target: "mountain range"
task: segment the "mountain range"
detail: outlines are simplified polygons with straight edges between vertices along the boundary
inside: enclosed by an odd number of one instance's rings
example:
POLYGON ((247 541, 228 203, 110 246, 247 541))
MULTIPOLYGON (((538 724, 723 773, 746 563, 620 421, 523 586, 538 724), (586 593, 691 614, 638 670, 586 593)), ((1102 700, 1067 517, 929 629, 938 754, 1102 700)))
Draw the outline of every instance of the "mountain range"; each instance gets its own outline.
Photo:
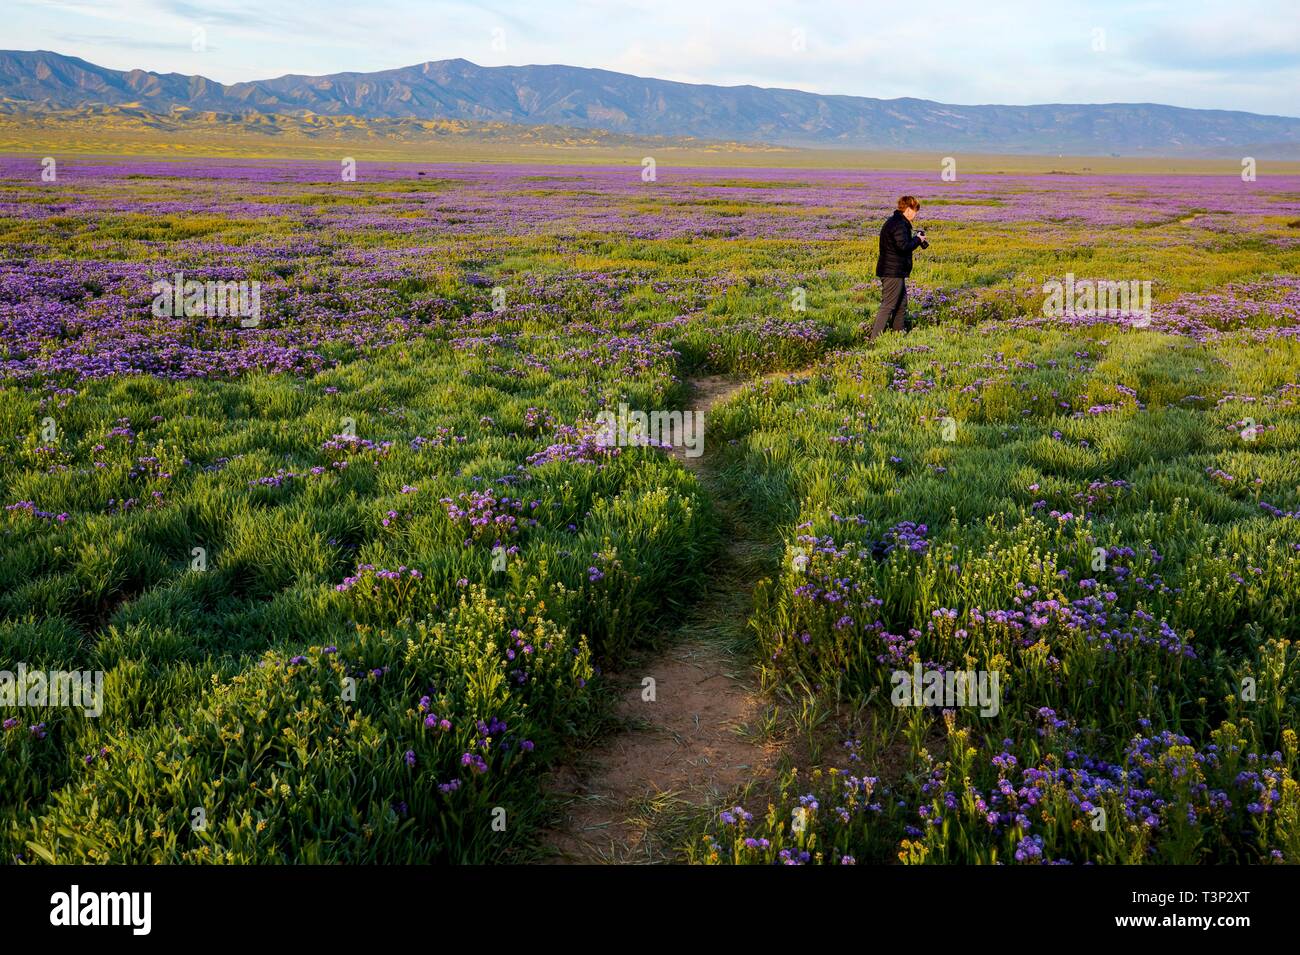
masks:
POLYGON ((192 110, 219 115, 232 124, 265 124, 265 116, 354 117, 365 120, 438 120, 602 130, 625 136, 688 137, 703 140, 818 148, 837 147, 878 150, 1136 156, 1300 158, 1300 118, 1149 104, 950 105, 914 98, 885 99, 744 86, 690 84, 562 65, 483 67, 459 58, 370 73, 340 73, 323 76, 290 75, 225 85, 197 75, 107 69, 76 57, 45 51, 0 51, 0 109, 6 112, 38 113, 118 107, 158 114, 192 110))

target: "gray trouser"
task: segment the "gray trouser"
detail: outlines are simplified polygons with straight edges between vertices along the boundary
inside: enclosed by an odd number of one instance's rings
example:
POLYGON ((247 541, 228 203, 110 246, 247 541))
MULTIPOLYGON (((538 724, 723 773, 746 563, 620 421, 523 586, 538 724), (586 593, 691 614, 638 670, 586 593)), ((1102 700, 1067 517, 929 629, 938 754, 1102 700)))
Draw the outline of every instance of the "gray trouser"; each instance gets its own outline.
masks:
POLYGON ((873 339, 883 332, 887 323, 891 323, 894 331, 904 331, 907 306, 906 279, 894 277, 883 277, 882 282, 882 301, 871 330, 869 338, 873 339))

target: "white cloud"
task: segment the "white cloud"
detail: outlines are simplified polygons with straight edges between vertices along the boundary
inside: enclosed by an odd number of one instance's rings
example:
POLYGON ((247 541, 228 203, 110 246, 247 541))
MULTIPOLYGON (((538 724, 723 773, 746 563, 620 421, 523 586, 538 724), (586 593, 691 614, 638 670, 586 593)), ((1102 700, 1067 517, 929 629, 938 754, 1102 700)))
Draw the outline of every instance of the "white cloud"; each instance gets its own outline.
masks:
POLYGON ((484 65, 562 63, 690 82, 760 85, 890 98, 908 96, 958 103, 1008 103, 1144 101, 1300 115, 1300 23, 1291 0, 1076 0, 1047 4, 1032 0, 1002 0, 994 6, 963 0, 930 0, 906 5, 856 0, 792 0, 775 6, 759 0, 477 0, 284 0, 272 4, 261 0, 10 0, 17 4, 6 28, 6 46, 54 49, 113 67, 199 73, 226 82, 297 73, 367 71, 459 56, 484 65), (191 29, 197 24, 207 28, 210 51, 201 57, 190 50, 191 29), (806 50, 792 49, 791 30, 805 30, 806 50), (1105 30, 1105 51, 1091 50, 1095 29, 1105 30), (493 48, 494 29, 503 30, 504 48, 493 48))

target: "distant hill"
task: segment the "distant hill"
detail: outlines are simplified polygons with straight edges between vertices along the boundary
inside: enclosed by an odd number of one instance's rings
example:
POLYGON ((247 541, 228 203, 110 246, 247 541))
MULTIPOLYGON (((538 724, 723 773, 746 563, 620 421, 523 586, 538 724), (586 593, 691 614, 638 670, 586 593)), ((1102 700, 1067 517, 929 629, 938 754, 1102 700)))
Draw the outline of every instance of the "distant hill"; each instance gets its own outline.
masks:
POLYGON ((1234 111, 1189 109, 1152 104, 958 106, 911 98, 889 100, 744 86, 730 87, 681 83, 568 66, 481 67, 462 59, 429 62, 393 70, 311 77, 297 75, 226 85, 199 76, 112 70, 57 53, 0 51, 0 98, 6 111, 34 113, 112 106, 147 114, 174 115, 177 109, 201 112, 207 122, 265 126, 262 116, 294 117, 299 125, 319 123, 318 117, 350 117, 394 123, 438 120, 606 131, 628 137, 653 136, 789 146, 919 151, 1136 156, 1246 156, 1294 160, 1300 157, 1300 119, 1234 111))
POLYGON ((167 112, 156 112, 140 104, 32 108, 27 102, 0 98, 0 129, 13 134, 107 133, 218 136, 236 131, 253 139, 314 139, 326 142, 420 143, 438 139, 560 146, 625 146, 728 149, 750 151, 789 152, 785 148, 698 140, 691 137, 651 137, 617 133, 606 130, 451 119, 380 118, 368 119, 351 114, 329 115, 310 113, 228 113, 174 106, 167 112))

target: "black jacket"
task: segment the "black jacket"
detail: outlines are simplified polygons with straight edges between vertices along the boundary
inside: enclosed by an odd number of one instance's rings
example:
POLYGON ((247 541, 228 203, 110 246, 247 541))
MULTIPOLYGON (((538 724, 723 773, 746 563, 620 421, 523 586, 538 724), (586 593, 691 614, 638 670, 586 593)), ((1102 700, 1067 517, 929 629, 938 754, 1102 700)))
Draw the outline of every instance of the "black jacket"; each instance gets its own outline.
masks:
POLYGON ((907 277, 911 273, 913 252, 917 247, 928 248, 928 242, 912 235, 911 223, 901 211, 895 211, 885 222, 880 232, 879 245, 879 252, 876 270, 877 277, 907 277))

